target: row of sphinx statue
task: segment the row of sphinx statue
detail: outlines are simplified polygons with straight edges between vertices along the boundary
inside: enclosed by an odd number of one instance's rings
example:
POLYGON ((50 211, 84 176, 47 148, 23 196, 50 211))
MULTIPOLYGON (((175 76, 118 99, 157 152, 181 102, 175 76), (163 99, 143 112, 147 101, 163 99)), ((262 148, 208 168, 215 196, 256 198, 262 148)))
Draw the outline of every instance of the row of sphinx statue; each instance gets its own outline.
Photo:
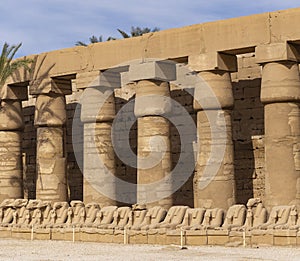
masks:
POLYGON ((298 229, 300 225, 296 206, 278 206, 273 208, 269 214, 269 216, 262 202, 259 198, 251 198, 245 206, 241 204, 231 206, 227 211, 219 209, 190 208, 186 206, 173 206, 167 211, 161 207, 157 206, 148 209, 142 205, 134 205, 131 207, 126 207, 108 206, 100 208, 99 204, 95 203, 89 203, 85 205, 82 201, 61 202, 51 203, 38 200, 14 199, 6 199, 0 205, 0 227, 41 228, 89 227, 100 229, 109 229, 122 230, 127 229, 134 230, 167 229, 202 230, 211 229, 220 230, 224 229, 233 230, 274 229, 298 229))

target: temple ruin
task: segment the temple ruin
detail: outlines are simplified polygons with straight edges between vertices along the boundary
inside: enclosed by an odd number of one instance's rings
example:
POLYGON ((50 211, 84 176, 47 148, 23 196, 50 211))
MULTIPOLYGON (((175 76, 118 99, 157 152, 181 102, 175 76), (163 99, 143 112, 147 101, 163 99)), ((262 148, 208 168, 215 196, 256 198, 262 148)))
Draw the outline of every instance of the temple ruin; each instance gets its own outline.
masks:
POLYGON ((300 50, 300 8, 292 9, 195 25, 145 34, 143 36, 76 47, 27 56, 33 60, 30 71, 20 70, 10 77, 1 90, 0 135, 0 237, 107 242, 202 245, 300 245, 300 108, 300 76, 299 72, 300 50))

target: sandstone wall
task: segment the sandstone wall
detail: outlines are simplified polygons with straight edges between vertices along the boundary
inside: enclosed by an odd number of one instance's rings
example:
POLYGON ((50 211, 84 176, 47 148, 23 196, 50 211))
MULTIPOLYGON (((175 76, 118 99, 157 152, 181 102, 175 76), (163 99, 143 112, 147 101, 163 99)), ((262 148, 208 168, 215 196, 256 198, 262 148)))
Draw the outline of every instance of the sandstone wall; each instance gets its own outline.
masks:
POLYGON ((238 72, 233 74, 232 75, 234 96, 235 100, 233 114, 233 136, 235 151, 235 170, 237 190, 237 199, 239 203, 246 203, 249 198, 258 196, 263 197, 264 193, 264 147, 263 143, 264 127, 264 109, 262 103, 260 102, 261 78, 261 69, 255 62, 254 54, 247 54, 239 57, 238 62, 238 72))

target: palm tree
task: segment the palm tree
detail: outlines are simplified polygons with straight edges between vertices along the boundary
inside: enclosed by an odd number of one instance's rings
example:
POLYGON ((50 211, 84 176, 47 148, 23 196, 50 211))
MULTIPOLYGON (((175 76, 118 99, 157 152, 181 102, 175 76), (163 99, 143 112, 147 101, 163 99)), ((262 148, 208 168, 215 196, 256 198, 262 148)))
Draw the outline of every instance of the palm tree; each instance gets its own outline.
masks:
MULTIPOLYGON (((140 36, 146 33, 155 32, 156 32, 160 30, 158 27, 151 29, 147 27, 143 28, 139 27, 136 27, 132 26, 131 29, 130 34, 128 34, 124 31, 119 29, 117 29, 120 34, 121 34, 123 38, 127 38, 140 36)), ((103 42, 103 38, 101 34, 101 36, 99 36, 99 38, 94 35, 90 37, 89 40, 91 44, 94 43, 103 42)), ((81 41, 77 41, 75 45, 78 46, 86 46, 89 45, 81 41)), ((115 40, 117 39, 113 37, 108 37, 106 41, 115 40)))
MULTIPOLYGON (((94 35, 90 37, 89 40, 91 44, 94 43, 103 42, 103 38, 101 34, 99 37, 99 38, 94 35)), ((78 46, 86 46, 89 45, 81 41, 77 41, 75 45, 78 46)), ((112 37, 108 37, 106 41, 114 40, 116 39, 112 37)))
POLYGON ((22 67, 26 69, 26 70, 30 70, 29 66, 28 65, 33 61, 30 59, 26 59, 26 58, 13 61, 13 59, 16 53, 19 49, 23 43, 19 43, 18 45, 11 45, 11 46, 7 43, 5 42, 3 46, 0 58, 0 91, 8 78, 17 70, 22 67))
POLYGON ((152 29, 151 29, 147 27, 143 28, 137 27, 133 27, 132 25, 130 35, 123 31, 119 29, 117 29, 120 34, 121 34, 123 38, 127 38, 140 36, 146 33, 154 32, 158 32, 160 29, 156 27, 152 29))

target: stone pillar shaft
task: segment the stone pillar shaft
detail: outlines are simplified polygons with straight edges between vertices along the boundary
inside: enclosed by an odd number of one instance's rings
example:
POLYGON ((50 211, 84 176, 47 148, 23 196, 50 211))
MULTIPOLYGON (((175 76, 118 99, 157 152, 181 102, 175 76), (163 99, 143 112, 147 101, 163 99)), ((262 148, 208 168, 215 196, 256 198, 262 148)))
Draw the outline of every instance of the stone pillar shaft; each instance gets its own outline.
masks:
MULTIPOLYGON (((138 119, 138 158, 145 158, 151 154, 156 152, 153 151, 153 147, 151 145, 151 140, 155 137, 159 137, 165 145, 165 152, 159 163, 151 167, 144 169, 138 161, 138 170, 137 183, 138 185, 150 183, 154 182, 158 182, 171 173, 171 157, 169 131, 170 128, 168 120, 162 117, 156 116, 146 116, 138 119)), ((172 194, 168 198, 163 198, 158 201, 147 203, 147 207, 151 207, 159 205, 168 209, 172 206, 172 194)), ((138 200, 147 200, 147 195, 143 195, 141 190, 139 195, 138 193, 138 200)), ((172 184, 170 184, 170 194, 172 189, 172 184)), ((159 197, 159 191, 157 191, 157 197, 159 197)))
POLYGON ((194 207, 219 208, 228 209, 231 205, 235 204, 235 196, 236 192, 234 174, 234 151, 232 138, 231 111, 233 104, 233 97, 231 81, 229 72, 218 70, 213 71, 205 71, 199 73, 199 77, 203 80, 205 85, 213 92, 203 97, 200 95, 206 95, 202 93, 200 88, 195 90, 195 98, 194 109, 198 110, 197 117, 198 143, 198 154, 194 180, 194 207), (201 101, 205 99, 208 101, 206 105, 199 104, 197 100, 201 101))
POLYGON ((138 118, 138 148, 137 152, 138 160, 137 182, 138 186, 137 191, 137 199, 138 203, 145 204, 149 208, 158 205, 168 209, 173 205, 172 190, 172 181, 169 185, 169 197, 160 198, 159 186, 156 191, 150 191, 159 200, 152 202, 149 198, 149 191, 145 191, 141 190, 141 185, 158 182, 171 173, 172 164, 170 146, 170 122, 161 115, 170 111, 169 103, 164 101, 163 99, 157 99, 157 97, 170 97, 169 88, 169 84, 166 82, 151 80, 142 80, 137 83, 136 94, 135 114, 138 118), (141 162, 149 157, 147 161, 147 166, 141 162), (148 164, 155 158, 155 164, 148 164), (164 144, 163 146, 159 146, 159 144, 164 144), (156 98, 152 97, 157 94, 156 98), (157 142, 153 141, 158 138, 157 142))
POLYGON ((99 203, 101 207, 115 205, 117 196, 115 174, 115 155, 112 143, 111 130, 112 132, 112 122, 115 116, 115 102, 113 89, 109 90, 103 87, 94 87, 92 88, 87 88, 84 92, 82 102, 81 120, 84 124, 84 157, 83 170, 84 178, 83 199, 86 204, 92 202, 99 203))
POLYGON ((194 207, 217 208, 228 209, 231 205, 235 204, 235 197, 236 191, 234 175, 234 151, 232 137, 231 113, 234 102, 230 72, 237 72, 237 60, 235 55, 215 52, 210 52, 197 55, 193 55, 189 57, 189 66, 195 71, 199 72, 200 83, 195 88, 194 110, 198 111, 197 116, 198 144, 198 154, 194 178, 194 207))
POLYGON ((213 131, 207 116, 212 111, 199 111, 197 114, 198 146, 199 150, 197 159, 196 170, 194 193, 195 196, 194 201, 195 207, 217 207, 225 209, 235 203, 235 191, 234 168, 234 151, 232 138, 231 117, 231 110, 216 110, 213 112, 217 117, 221 117, 225 120, 226 128, 226 133, 215 133, 217 138, 212 139, 211 131, 213 131), (199 187, 202 178, 205 183, 204 172, 214 176, 211 182, 203 188, 199 187), (214 147, 216 152, 222 151, 224 153, 222 162, 216 161, 216 156, 212 155, 212 147, 214 147), (218 164, 220 164, 218 171, 213 166, 218 164), (217 193, 217 191, 221 191, 221 193, 217 193))
POLYGON ((112 145, 111 134, 112 122, 99 122, 95 123, 84 123, 84 178, 84 196, 83 198, 85 203, 98 202, 102 207, 107 206, 116 205, 116 200, 101 193, 102 190, 101 187, 106 187, 105 190, 107 190, 110 186, 109 190, 114 194, 116 193, 115 181, 111 181, 111 177, 115 175, 115 159, 114 150, 112 145), (96 177, 99 176, 99 172, 105 173, 104 167, 95 166, 94 158, 96 158, 103 163, 109 172, 111 176, 106 179, 101 179, 101 186, 94 186, 91 181, 92 180, 87 179, 87 175, 96 177))
POLYGON ((22 136, 21 131, 24 127, 22 110, 21 101, 15 100, 1 100, 0 117, 0 181, 1 179, 0 188, 0 203, 5 199, 12 198, 22 198, 23 194, 22 151, 21 153, 22 136))
POLYGON ((64 95, 51 93, 47 94, 41 94, 37 96, 35 115, 35 125, 37 128, 37 175, 36 198, 41 200, 54 202, 59 201, 67 201, 68 199, 67 193, 66 174, 65 141, 65 130, 64 126, 66 121, 66 116, 65 99, 64 95))
POLYGON ((300 105, 299 101, 300 95, 300 84, 298 64, 294 62, 271 62, 263 65, 262 76, 262 88, 261 99, 264 104, 265 122, 265 177, 266 181, 265 194, 265 205, 269 208, 280 205, 296 204, 300 205, 300 151, 299 147, 300 141, 300 105))

